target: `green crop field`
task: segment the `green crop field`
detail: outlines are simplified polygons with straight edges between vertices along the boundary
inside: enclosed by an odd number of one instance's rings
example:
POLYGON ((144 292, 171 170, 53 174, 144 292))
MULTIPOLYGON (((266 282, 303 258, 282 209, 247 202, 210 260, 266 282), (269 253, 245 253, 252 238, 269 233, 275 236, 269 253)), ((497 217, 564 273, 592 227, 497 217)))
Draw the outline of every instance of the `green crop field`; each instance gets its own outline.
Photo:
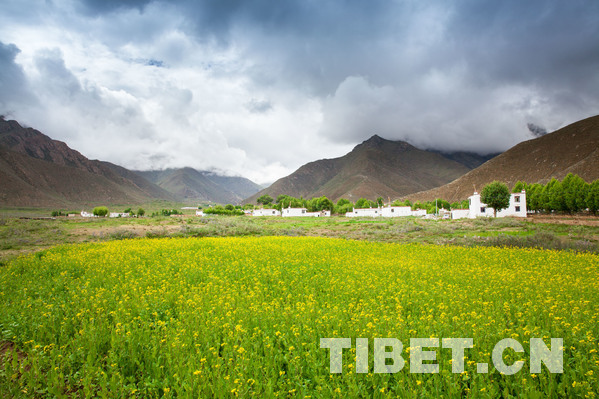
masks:
POLYGON ((399 244, 312 237, 227 237, 223 238, 170 238, 126 240, 63 246, 14 259, 0 269, 0 339, 5 349, 0 370, 0 397, 275 397, 594 397, 599 390, 599 318, 599 259, 596 255, 545 250, 399 244), (440 372, 433 374, 410 373, 410 338, 437 338, 473 338, 474 347, 465 351, 465 372, 452 373, 451 350, 433 347, 440 372), (542 338, 549 347, 551 338, 563 338, 563 373, 551 373, 544 365, 540 373, 529 373, 529 339, 542 338), (395 374, 373 373, 373 339, 382 337, 396 338, 402 342, 405 367, 395 374), (506 337, 521 342, 525 352, 504 351, 506 365, 522 359, 525 365, 515 375, 502 375, 494 367, 490 357, 495 344, 506 337), (343 350, 343 373, 330 373, 329 350, 320 348, 320 338, 352 338, 352 348, 343 350), (368 338, 370 351, 368 373, 356 373, 356 338, 368 338), (477 373, 477 363, 489 363, 488 374, 477 373))

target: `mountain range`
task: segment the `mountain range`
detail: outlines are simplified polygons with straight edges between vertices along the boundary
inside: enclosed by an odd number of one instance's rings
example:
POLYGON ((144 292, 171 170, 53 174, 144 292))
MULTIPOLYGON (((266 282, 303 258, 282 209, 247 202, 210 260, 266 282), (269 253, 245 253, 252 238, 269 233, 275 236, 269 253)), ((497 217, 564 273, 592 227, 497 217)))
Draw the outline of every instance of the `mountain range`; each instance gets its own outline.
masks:
POLYGON ((547 183, 552 177, 561 180, 569 173, 577 174, 589 183, 599 178, 599 115, 570 124, 560 129, 537 138, 522 142, 448 184, 426 191, 414 193, 404 197, 408 199, 425 201, 437 198, 442 198, 451 202, 468 198, 475 191, 480 191, 487 184, 495 180, 504 182, 511 188, 518 181, 529 183, 547 183))
POLYGON ((177 169, 167 169, 159 171, 136 171, 136 173, 183 200, 208 201, 225 204, 228 203, 236 204, 241 202, 245 198, 254 194, 259 191, 262 187, 248 179, 236 176, 229 176, 219 175, 213 172, 199 171, 188 167, 177 169))
POLYGON ((150 172, 134 172, 112 163, 96 160, 90 160, 63 142, 54 140, 35 129, 21 126, 17 121, 0 118, 0 206, 37 207, 68 207, 119 204, 139 204, 160 200, 173 202, 180 201, 203 201, 226 202, 237 201, 258 191, 260 187, 247 179, 239 177, 219 176, 213 173, 195 171, 189 168, 150 172), (194 176, 186 182, 187 187, 182 189, 175 184, 180 176, 194 176), (157 185, 152 181, 154 176, 160 177, 157 185), (165 182, 166 189, 159 186, 165 182))
POLYGON ((0 206, 33 207, 61 207, 124 204, 135 205, 159 200, 188 202, 209 201, 220 203, 254 203, 259 196, 268 194, 275 198, 280 194, 309 198, 325 195, 334 201, 345 198, 355 201, 361 197, 370 198, 426 200, 442 198, 451 202, 464 199, 493 180, 500 180, 511 186, 519 180, 529 183, 546 182, 554 177, 560 179, 568 173, 576 173, 588 182, 599 179, 599 115, 573 123, 556 131, 518 144, 502 154, 485 156, 464 152, 445 153, 419 149, 405 142, 387 140, 375 135, 358 145, 349 153, 339 158, 318 160, 304 165, 290 175, 280 179, 265 189, 243 177, 223 176, 213 172, 185 168, 154 171, 132 171, 108 162, 88 159, 62 142, 54 140, 34 129, 21 126, 18 122, 0 117, 0 206))
POLYGON ((351 152, 339 158, 318 160, 304 165, 290 175, 278 180, 269 187, 248 198, 243 202, 253 202, 262 195, 267 194, 274 198, 281 194, 307 198, 325 196, 334 201, 344 198, 354 201, 362 197, 372 199, 382 196, 386 200, 400 197, 408 194, 433 188, 446 184, 463 175, 493 157, 464 152, 456 153, 444 153, 419 149, 403 141, 390 141, 376 135, 356 146, 351 152))

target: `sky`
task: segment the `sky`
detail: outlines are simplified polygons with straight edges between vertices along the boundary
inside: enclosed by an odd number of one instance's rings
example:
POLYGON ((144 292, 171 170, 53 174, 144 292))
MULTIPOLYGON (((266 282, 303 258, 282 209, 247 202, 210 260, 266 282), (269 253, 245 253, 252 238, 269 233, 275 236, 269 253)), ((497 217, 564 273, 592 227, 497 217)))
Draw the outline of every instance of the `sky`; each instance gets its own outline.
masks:
POLYGON ((599 113, 599 0, 455 0, 285 0, 166 0, 2 0, 0 19, 0 114, 62 141, 91 159, 106 160, 131 169, 146 170, 185 166, 243 176, 261 184, 271 183, 310 161, 341 156, 374 134, 390 140, 404 140, 420 148, 447 151, 471 151, 484 154, 506 150, 517 143, 599 113))

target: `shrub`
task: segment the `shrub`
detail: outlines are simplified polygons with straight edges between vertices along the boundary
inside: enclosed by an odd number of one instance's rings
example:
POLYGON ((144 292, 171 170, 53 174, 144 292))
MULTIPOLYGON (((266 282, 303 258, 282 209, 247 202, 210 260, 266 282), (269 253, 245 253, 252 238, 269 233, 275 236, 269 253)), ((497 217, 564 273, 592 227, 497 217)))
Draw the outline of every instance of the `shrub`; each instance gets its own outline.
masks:
POLYGON ((93 209, 93 215, 100 217, 103 217, 107 215, 108 213, 108 208, 104 206, 98 206, 93 209))

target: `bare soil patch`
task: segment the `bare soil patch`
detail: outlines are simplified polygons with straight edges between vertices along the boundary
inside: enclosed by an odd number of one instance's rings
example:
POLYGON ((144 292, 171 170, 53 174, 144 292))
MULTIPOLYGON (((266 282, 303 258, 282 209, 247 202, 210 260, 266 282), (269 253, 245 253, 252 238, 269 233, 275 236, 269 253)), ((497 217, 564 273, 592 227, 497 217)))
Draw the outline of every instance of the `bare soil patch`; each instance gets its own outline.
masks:
POLYGON ((599 226, 599 216, 585 215, 554 215, 540 214, 538 215, 529 215, 528 220, 534 223, 543 223, 560 224, 584 226, 599 226))

